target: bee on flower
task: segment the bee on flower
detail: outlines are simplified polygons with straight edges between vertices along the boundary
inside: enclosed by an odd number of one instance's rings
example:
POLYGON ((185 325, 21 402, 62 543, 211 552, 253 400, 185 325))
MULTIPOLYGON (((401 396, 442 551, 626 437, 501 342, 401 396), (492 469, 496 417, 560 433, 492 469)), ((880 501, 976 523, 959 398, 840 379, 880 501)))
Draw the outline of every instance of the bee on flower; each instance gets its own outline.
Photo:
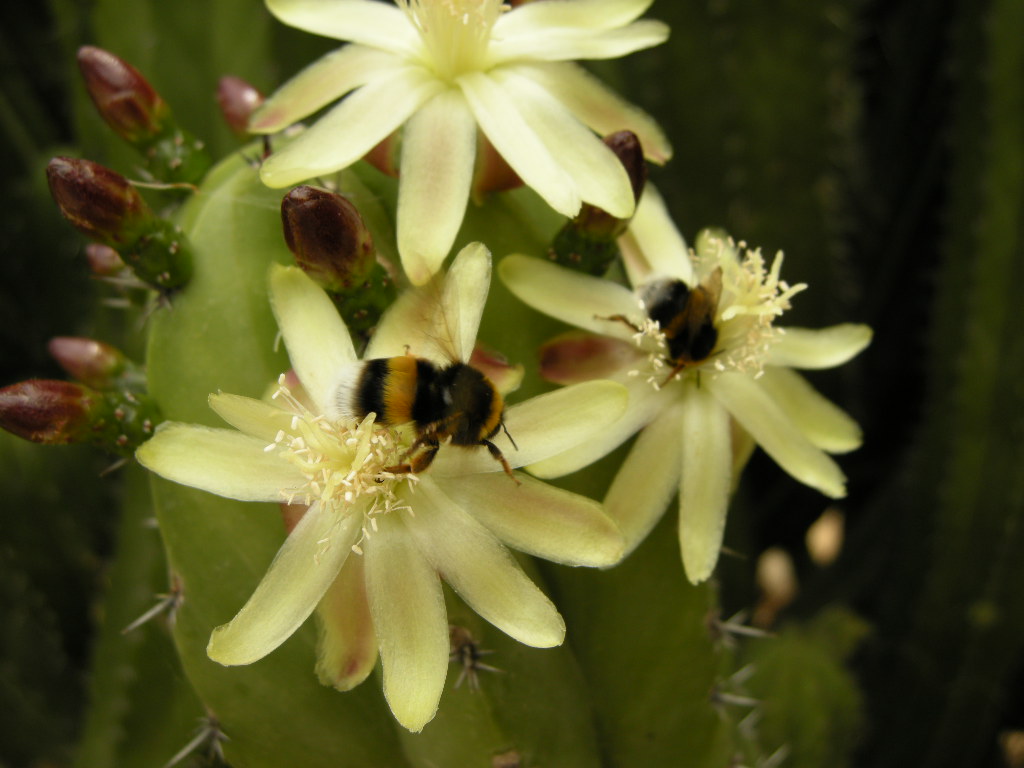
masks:
POLYGON ((816 392, 794 369, 830 368, 848 361, 868 345, 872 333, 866 325, 844 324, 820 330, 780 327, 775 323, 805 285, 789 285, 781 279, 782 254, 767 262, 761 253, 716 232, 701 232, 692 252, 674 226, 657 191, 648 185, 627 233, 620 240, 626 270, 635 290, 521 255, 508 256, 500 265, 500 275, 514 294, 534 308, 586 331, 567 334, 548 343, 542 350, 542 375, 563 385, 601 377, 621 382, 631 393, 625 416, 596 439, 528 468, 539 477, 557 477, 588 465, 639 432, 639 436, 605 496, 605 509, 622 528, 630 552, 646 537, 678 491, 680 544, 685 572, 694 584, 709 578, 716 564, 723 536, 727 508, 735 478, 756 443, 795 479, 833 498, 845 496, 845 476, 829 454, 847 452, 861 445, 861 429, 847 414, 816 392))
MULTIPOLYGON (((449 632, 441 578, 480 615, 517 640, 539 648, 560 645, 566 628, 555 606, 525 574, 505 546, 571 565, 609 566, 621 559, 622 534, 595 501, 555 488, 514 469, 559 454, 608 427, 626 408, 624 388, 611 382, 591 382, 499 409, 500 417, 516 444, 501 432, 487 433, 503 461, 478 440, 460 443, 438 428, 424 445, 422 423, 401 424, 385 412, 354 413, 342 403, 350 396, 348 372, 360 368, 348 331, 327 295, 297 267, 274 267, 270 279, 271 300, 295 374, 282 376, 270 402, 221 393, 210 396, 210 405, 234 430, 168 422, 136 454, 142 465, 170 480, 234 499, 283 503, 288 535, 253 595, 230 622, 213 630, 207 654, 222 665, 250 664, 267 655, 285 641, 316 609, 321 627, 317 671, 321 681, 346 691, 363 681, 381 658, 384 693, 398 722, 412 731, 420 730, 435 714, 449 664, 449 632), (430 451, 430 461, 416 461, 423 449, 430 451)), ((440 366, 451 363, 438 352, 442 339, 460 361, 470 358, 490 280, 490 255, 481 244, 470 244, 458 254, 444 279, 403 295, 382 318, 365 354, 366 360, 423 359, 440 366)))
POLYGON ((572 218, 586 201, 621 219, 631 216, 635 203, 626 171, 598 136, 629 129, 638 135, 652 162, 665 162, 672 152, 663 134, 649 117, 611 92, 572 60, 614 58, 656 45, 668 38, 668 27, 659 21, 638 20, 653 0, 563 0, 520 4, 512 9, 500 0, 396 0, 396 5, 369 0, 267 0, 267 7, 282 23, 350 43, 315 62, 286 83, 252 117, 249 127, 253 133, 274 134, 340 99, 313 125, 268 157, 261 170, 262 180, 271 187, 283 187, 343 169, 366 155, 395 131, 402 128, 396 240, 405 270, 413 284, 424 284, 440 266, 453 245, 475 182, 483 175, 481 158, 494 148, 514 173, 558 212, 572 218))

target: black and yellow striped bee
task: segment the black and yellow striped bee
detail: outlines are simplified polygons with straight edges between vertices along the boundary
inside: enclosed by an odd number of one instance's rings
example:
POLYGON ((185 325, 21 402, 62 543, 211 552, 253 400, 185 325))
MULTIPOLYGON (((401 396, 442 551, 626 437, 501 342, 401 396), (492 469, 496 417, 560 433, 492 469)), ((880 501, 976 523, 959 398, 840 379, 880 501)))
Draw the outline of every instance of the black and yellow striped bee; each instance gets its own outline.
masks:
MULTIPOLYGON (((722 286, 722 273, 720 267, 710 274, 704 282, 692 288, 681 280, 670 278, 657 279, 640 287, 637 292, 645 307, 648 317, 657 323, 667 345, 667 363, 674 366, 664 382, 666 384, 688 366, 698 365, 711 357, 718 342, 718 330, 715 323, 722 286)), ((622 315, 615 315, 608 319, 623 322, 639 333, 641 329, 622 315)))
POLYGON ((408 450, 406 463, 387 469, 397 473, 418 473, 427 469, 435 458, 442 441, 449 439, 452 445, 468 447, 484 446, 512 478, 512 469, 500 450, 491 440, 503 426, 504 398, 487 376, 466 363, 454 361, 444 365, 413 355, 404 356, 372 359, 347 366, 341 373, 335 392, 335 406, 340 416, 359 420, 374 412, 378 423, 393 426, 412 424, 418 436, 408 450))

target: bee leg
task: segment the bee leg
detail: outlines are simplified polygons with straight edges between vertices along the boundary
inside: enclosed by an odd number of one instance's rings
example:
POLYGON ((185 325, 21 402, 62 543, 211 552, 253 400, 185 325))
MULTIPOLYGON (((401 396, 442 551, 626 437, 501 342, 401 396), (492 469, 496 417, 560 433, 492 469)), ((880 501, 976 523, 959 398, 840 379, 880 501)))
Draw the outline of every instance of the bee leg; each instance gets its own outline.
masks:
POLYGON ((501 464, 505 472, 518 486, 522 484, 514 474, 510 465, 503 455, 499 448, 490 441, 485 439, 479 444, 486 446, 492 457, 501 464))
POLYGON ((618 314, 610 316, 603 316, 595 315, 594 318, 600 320, 604 320, 612 322, 621 322, 631 329, 636 333, 643 333, 642 329, 630 320, 625 315, 618 314))
POLYGON ((425 471, 432 463, 439 449, 440 445, 436 438, 424 436, 417 439, 412 445, 406 455, 408 457, 412 456, 412 460, 408 460, 400 464, 385 468, 384 471, 396 474, 415 474, 425 471), (413 456, 422 445, 425 449, 413 456))
POLYGON ((680 361, 675 364, 672 370, 665 379, 659 386, 659 388, 665 386, 683 370, 687 366, 688 362, 686 361, 680 361))

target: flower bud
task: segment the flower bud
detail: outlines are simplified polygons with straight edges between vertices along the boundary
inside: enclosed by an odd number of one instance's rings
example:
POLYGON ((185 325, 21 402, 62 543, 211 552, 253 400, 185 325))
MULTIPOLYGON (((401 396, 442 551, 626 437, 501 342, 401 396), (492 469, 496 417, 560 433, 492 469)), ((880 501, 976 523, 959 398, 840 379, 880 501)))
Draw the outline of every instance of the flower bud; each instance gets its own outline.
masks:
POLYGON ((31 380, 11 385, 0 389, 0 427, 18 436, 36 443, 49 444, 67 444, 80 442, 80 436, 88 433, 89 413, 103 404, 102 395, 84 386, 68 382, 52 380, 31 380))
POLYGON ((397 133, 393 132, 377 144, 364 156, 363 160, 384 174, 396 179, 399 175, 397 156, 399 148, 399 143, 397 139, 397 133))
POLYGON ((109 246, 98 243, 91 243, 85 247, 86 258, 91 272, 98 277, 113 277, 127 268, 119 253, 109 246))
POLYGON ((163 132, 170 113, 168 106, 142 75, 131 65, 109 52, 92 46, 84 46, 78 50, 78 63, 87 89, 99 113, 117 134, 132 144, 146 144, 154 140, 163 132))
POLYGON ((146 395, 123 391, 100 392, 81 384, 52 380, 29 380, 0 389, 0 427, 18 436, 36 443, 53 445, 76 444, 91 444, 110 452, 130 457, 137 446, 152 436, 159 414, 154 402, 146 395))
POLYGON ((514 189, 523 185, 523 181, 484 135, 478 139, 472 187, 472 196, 474 200, 481 201, 486 194, 514 189))
POLYGON ((141 227, 154 216, 137 190, 121 175, 97 163, 77 158, 56 157, 52 159, 47 168, 47 176, 51 193, 65 218, 86 235, 114 247, 123 246, 135 240, 141 227))
POLYGON ((57 157, 50 161, 47 172, 51 192, 66 219, 86 235, 115 248, 125 263, 129 265, 139 279, 161 290, 182 287, 191 276, 191 254, 179 229, 170 222, 156 218, 137 190, 121 175, 96 163, 82 159, 57 157))
POLYGON ((282 200, 281 209, 285 240, 300 267, 328 292, 339 293, 347 291, 364 279, 375 261, 375 252, 371 236, 356 208, 342 195, 312 186, 301 186, 291 190, 282 200))
MULTIPOLYGON (((549 251, 549 258, 564 266, 597 276, 603 275, 619 252, 616 239, 626 231, 630 219, 619 219, 599 208, 585 202, 576 218, 566 224, 556 236, 549 251)), ((613 151, 625 168, 631 183, 634 199, 638 201, 645 185, 647 171, 642 148, 636 135, 629 131, 620 131, 605 138, 605 144, 613 151)))
POLYGON ((50 354, 66 372, 76 380, 97 389, 109 388, 124 374, 131 364, 122 352, 111 345, 92 339, 76 337, 55 337, 47 344, 50 354))
POLYGON ((248 128, 249 119, 253 113, 264 101, 264 95, 245 80, 234 76, 225 76, 218 81, 217 97, 220 108, 226 122, 233 133, 240 137, 246 137, 250 135, 248 128))
POLYGON ((394 283, 387 271, 377 260, 371 236, 356 208, 342 195, 311 186, 301 186, 290 191, 282 201, 282 219, 285 239, 299 266, 330 294, 349 330, 364 336, 374 327, 381 314, 395 297, 394 283))

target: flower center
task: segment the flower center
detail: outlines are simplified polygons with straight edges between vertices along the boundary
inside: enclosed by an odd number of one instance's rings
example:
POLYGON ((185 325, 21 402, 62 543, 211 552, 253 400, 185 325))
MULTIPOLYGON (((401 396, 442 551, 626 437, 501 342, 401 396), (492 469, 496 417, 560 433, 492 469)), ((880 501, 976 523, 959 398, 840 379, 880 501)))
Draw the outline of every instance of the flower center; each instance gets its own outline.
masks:
POLYGON ((697 286, 684 288, 674 293, 663 286, 645 289, 649 301, 639 300, 644 319, 635 325, 634 343, 649 355, 646 370, 630 371, 631 375, 642 376, 657 389, 690 373, 736 371, 759 377, 762 373, 767 352, 784 332, 772 324, 789 307, 792 296, 807 288, 806 284, 790 286, 779 278, 783 257, 780 251, 769 267, 759 249, 749 250, 745 243, 702 232, 696 252, 690 254, 700 281, 697 286))
MULTIPOLYGON (((375 415, 371 413, 360 422, 333 422, 324 415, 311 412, 288 388, 283 374, 273 398, 282 401, 294 414, 288 429, 280 430, 266 450, 278 450, 280 456, 297 467, 305 478, 303 487, 282 492, 282 500, 289 504, 298 503, 308 505, 318 502, 338 515, 363 514, 363 540, 377 530, 376 516, 409 507, 401 502, 398 491, 404 481, 416 483, 419 479, 413 474, 396 474, 386 469, 398 465, 406 447, 400 433, 375 423, 375 415)), ((357 553, 361 553, 358 543, 352 547, 357 553)))
POLYGON ((424 64, 432 69, 438 77, 451 81, 465 73, 484 69, 493 26, 500 14, 504 9, 501 0, 395 0, 420 33, 426 50, 426 58, 424 64))

